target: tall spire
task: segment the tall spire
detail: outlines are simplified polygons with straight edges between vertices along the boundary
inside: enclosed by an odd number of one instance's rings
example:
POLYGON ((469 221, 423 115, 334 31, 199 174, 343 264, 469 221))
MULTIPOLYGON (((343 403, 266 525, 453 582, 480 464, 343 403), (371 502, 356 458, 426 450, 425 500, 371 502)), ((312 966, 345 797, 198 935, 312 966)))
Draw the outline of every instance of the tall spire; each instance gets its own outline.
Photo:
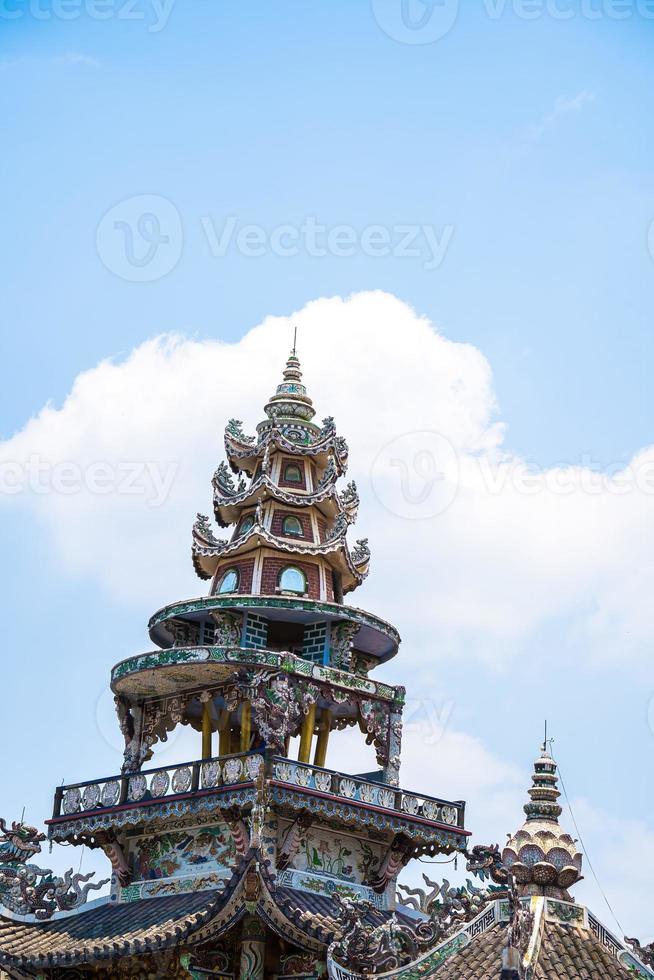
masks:
POLYGON ((558 785, 556 764, 546 749, 546 740, 542 747, 540 756, 534 764, 534 771, 532 777, 532 786, 528 791, 530 801, 523 808, 528 820, 551 821, 558 824, 558 819, 562 812, 562 808, 557 802, 560 796, 558 785))
POLYGON ((276 392, 270 399, 265 407, 266 416, 275 424, 286 423, 310 423, 315 414, 311 398, 307 395, 306 388, 302 383, 302 375, 300 363, 296 353, 296 335, 293 348, 288 357, 283 373, 283 381, 277 387, 276 392))

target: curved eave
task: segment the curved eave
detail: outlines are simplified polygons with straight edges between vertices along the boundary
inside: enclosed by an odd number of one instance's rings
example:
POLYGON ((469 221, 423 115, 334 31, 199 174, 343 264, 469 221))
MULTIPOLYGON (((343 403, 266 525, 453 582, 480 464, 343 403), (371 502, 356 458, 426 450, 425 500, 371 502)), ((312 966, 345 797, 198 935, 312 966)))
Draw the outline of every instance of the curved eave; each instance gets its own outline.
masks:
POLYGON ((226 900, 226 893, 201 892, 145 899, 129 904, 105 901, 92 907, 82 906, 72 914, 45 921, 14 920, 0 915, 0 966, 10 971, 10 976, 46 975, 41 971, 57 968, 57 975, 68 975, 74 966, 86 964, 104 965, 108 962, 130 957, 147 957, 189 941, 194 933, 207 928, 226 900))
POLYGON ((195 646, 155 650, 125 659, 112 667, 111 688, 114 693, 131 700, 145 700, 152 697, 166 696, 222 683, 242 668, 268 668, 272 671, 278 670, 300 678, 310 677, 320 684, 394 704, 401 703, 404 698, 404 689, 319 664, 312 664, 307 671, 307 661, 295 654, 239 647, 195 646))
POLYGON ((174 638, 166 626, 167 621, 178 617, 194 621, 206 620, 212 611, 252 612, 270 619, 308 624, 323 621, 331 622, 348 621, 359 624, 359 629, 353 638, 354 649, 375 657, 380 663, 391 659, 397 652, 401 639, 397 630, 386 621, 363 610, 345 604, 294 597, 247 595, 216 596, 201 597, 169 604, 156 612, 151 618, 148 625, 149 634, 154 643, 162 647, 171 647, 174 638))
MULTIPOLYGON (((242 493, 229 496, 214 492, 214 514, 219 525, 225 527, 235 523, 244 508, 255 505, 259 499, 264 500, 269 497, 280 503, 299 508, 314 506, 328 519, 332 519, 342 513, 346 513, 339 494, 334 484, 312 493, 292 493, 276 485, 266 473, 242 493)), ((349 519, 352 523, 356 515, 352 513, 349 519)))
POLYGON ((337 440, 338 436, 334 433, 312 443, 296 443, 286 438, 276 429, 272 429, 261 436, 256 444, 242 443, 226 432, 225 437, 225 451, 231 468, 236 472, 244 471, 251 475, 268 448, 276 449, 285 454, 293 456, 309 457, 321 466, 326 466, 330 457, 333 457, 339 477, 346 472, 348 463, 348 453, 343 451, 337 440))
POLYGON ((192 554, 194 567, 199 577, 206 580, 213 576, 219 563, 228 558, 235 558, 255 551, 262 547, 268 547, 277 552, 285 553, 300 560, 304 557, 324 557, 333 569, 341 573, 343 577, 343 592, 348 593, 361 584, 368 574, 368 561, 362 566, 355 565, 353 561, 344 535, 331 540, 318 543, 287 539, 276 537, 259 525, 255 526, 243 536, 225 544, 212 541, 200 533, 194 525, 193 531, 192 554))

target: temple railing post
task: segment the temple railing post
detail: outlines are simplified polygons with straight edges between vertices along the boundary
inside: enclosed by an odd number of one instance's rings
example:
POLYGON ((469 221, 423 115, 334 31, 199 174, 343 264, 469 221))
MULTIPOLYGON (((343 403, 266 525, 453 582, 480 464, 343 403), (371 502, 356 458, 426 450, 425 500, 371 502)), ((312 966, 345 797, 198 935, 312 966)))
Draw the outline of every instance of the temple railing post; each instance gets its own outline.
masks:
POLYGON ((61 811, 63 796, 63 786, 58 786, 55 790, 53 813, 53 818, 59 817, 61 815, 61 811))

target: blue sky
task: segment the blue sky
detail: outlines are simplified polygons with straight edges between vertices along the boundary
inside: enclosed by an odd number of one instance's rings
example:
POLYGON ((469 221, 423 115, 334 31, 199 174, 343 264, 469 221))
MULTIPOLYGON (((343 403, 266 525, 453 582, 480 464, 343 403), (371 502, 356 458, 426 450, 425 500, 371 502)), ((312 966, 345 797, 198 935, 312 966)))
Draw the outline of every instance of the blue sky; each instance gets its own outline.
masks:
MULTIPOLYGON (((514 1, 497 18, 489 1, 463 4, 450 30, 433 43, 405 43, 393 35, 400 1, 244 4, 177 0, 165 13, 142 1, 128 20, 124 3, 114 0, 99 21, 88 3, 70 3, 68 20, 52 4, 3 0, 0 11, 3 222, 0 243, 3 276, 2 440, 19 435, 48 402, 60 409, 79 375, 109 357, 122 361, 148 338, 174 331, 196 343, 239 340, 269 314, 286 317, 318 298, 384 289, 429 319, 448 340, 477 347, 492 369, 493 419, 505 424, 504 446, 536 467, 563 464, 598 469, 624 464, 651 443, 654 267, 647 240, 654 213, 652 151, 654 19, 643 15, 646 4, 623 5, 624 19, 616 19, 610 2, 561 5, 573 15, 561 20, 546 3, 528 20, 514 1), (137 214, 144 199, 150 202, 173 251, 170 271, 143 283, 115 250, 127 239, 108 240, 106 229, 137 214), (302 231, 295 256, 276 255, 269 238, 281 225, 301 230, 308 223, 347 227, 356 241, 352 255, 312 255, 302 231), (435 268, 424 232, 414 232, 418 255, 366 255, 361 236, 378 225, 397 243, 400 228, 429 229, 445 250, 435 268), (233 237, 222 256, 214 245, 230 220, 236 230, 253 225, 266 237, 262 255, 246 254, 233 237)), ((580 590, 576 608, 555 604, 524 631, 511 658, 466 656, 466 643, 480 650, 484 631, 470 640, 463 627, 444 644, 433 624, 420 629, 421 606, 394 600, 390 580, 371 595, 414 645, 395 662, 391 675, 416 689, 428 679, 444 702, 456 702, 452 723, 500 759, 519 798, 546 713, 557 736, 571 792, 588 806, 589 837, 599 811, 618 821, 627 840, 633 816, 648 820, 653 740, 648 726, 652 618, 639 621, 639 651, 633 654, 626 626, 606 631, 604 655, 586 656, 582 619, 598 600, 591 587, 580 590), (450 650, 432 664, 433 645, 450 650)), ((21 748, 6 759, 0 813, 17 817, 24 804, 33 823, 46 816, 53 785, 62 778, 88 778, 116 765, 95 713, 112 663, 147 646, 143 627, 154 607, 137 589, 129 602, 96 571, 108 560, 102 532, 89 539, 84 560, 66 554, 54 519, 25 494, 3 505, 5 626, 5 729, 21 748)), ((254 366, 227 406, 217 401, 213 443, 188 437, 207 481, 220 455, 220 432, 227 414, 255 418, 284 361, 254 366)), ((367 377, 362 353, 358 383, 368 392, 369 412, 414 398, 409 374, 367 377)), ((319 386, 324 414, 347 404, 338 370, 320 379, 320 359, 314 354, 310 388, 319 386)), ((164 507, 156 514, 185 554, 187 526, 181 515, 164 507)), ((651 531, 651 507, 640 510, 624 541, 651 531)), ((130 551, 138 525, 115 521, 116 541, 130 551)), ((599 525, 599 556, 616 549, 616 529, 599 525)), ((103 408, 129 428, 128 408, 117 399, 103 408)), ((646 585, 653 567, 637 552, 643 568, 628 566, 646 585)), ((339 430, 360 432, 359 420, 340 415, 339 430)), ((218 372, 197 379, 202 388, 224 385, 218 372)), ((182 572, 189 594, 201 592, 189 567, 182 572)), ((584 555, 574 555, 560 550, 561 571, 584 555)), ((377 575, 393 575, 393 564, 382 557, 377 575)), ((339 333, 340 355, 348 357, 349 339, 339 333)), ((481 803, 473 829, 484 837, 481 803)), ((619 877, 606 853, 604 875, 619 877)), ((104 504, 97 503, 97 526, 103 531, 104 504)), ((362 486, 363 502, 373 508, 372 491, 362 486)), ((643 839, 654 856, 652 824, 643 839)), ((180 579, 163 563, 173 591, 180 579)), ((319 342, 336 342, 326 328, 319 342)))

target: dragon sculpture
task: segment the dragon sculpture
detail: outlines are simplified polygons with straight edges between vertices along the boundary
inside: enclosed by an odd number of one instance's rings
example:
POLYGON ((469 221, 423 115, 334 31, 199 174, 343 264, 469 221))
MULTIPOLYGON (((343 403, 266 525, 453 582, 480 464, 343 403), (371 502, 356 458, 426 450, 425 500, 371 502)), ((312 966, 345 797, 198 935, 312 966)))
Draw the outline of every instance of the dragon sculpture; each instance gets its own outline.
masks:
POLYGON ((109 882, 109 878, 93 884, 89 880, 95 872, 84 875, 73 873, 72 869, 67 871, 63 878, 27 862, 36 854, 41 852, 41 842, 46 839, 44 834, 22 822, 12 822, 11 829, 0 817, 0 904, 15 914, 24 915, 33 914, 39 920, 49 919, 57 911, 70 911, 85 903, 90 890, 97 890, 109 882))
POLYGON ((240 493, 244 490, 246 485, 243 479, 239 478, 238 485, 235 485, 233 476, 229 468, 223 460, 219 464, 212 478, 212 484, 216 495, 220 497, 232 497, 240 493))
POLYGON ((367 537, 361 539, 357 539, 355 547, 352 550, 351 555, 353 564, 357 567, 365 565, 370 561, 371 554, 367 537))
POLYGON ((341 936, 332 943, 329 952, 330 957, 358 973, 374 974, 402 968, 449 937, 478 915, 490 896, 486 889, 475 888, 470 881, 458 888, 451 887, 447 879, 438 885, 423 874, 423 879, 429 890, 399 886, 401 892, 398 897, 402 903, 422 913, 423 918, 410 925, 401 922, 394 915, 381 925, 374 926, 369 919, 375 910, 374 904, 367 902, 356 902, 334 895, 339 911, 338 919, 342 926, 341 936))
POLYGON ((432 890, 428 892, 421 888, 412 888, 402 885, 397 886, 404 895, 398 895, 404 905, 412 907, 439 925, 439 934, 445 937, 460 928, 461 924, 470 921, 477 916, 491 895, 488 889, 476 888, 468 878, 464 886, 452 887, 446 878, 439 884, 429 879, 427 875, 423 874, 423 882, 432 890))
MULTIPOLYGON (((509 976, 521 976, 520 971, 513 968, 515 963, 520 963, 532 934, 534 919, 529 907, 523 903, 514 877, 502 861, 499 846, 476 845, 466 855, 466 869, 484 882, 489 879, 496 883, 479 888, 468 879, 462 887, 452 887, 447 879, 438 884, 422 874, 426 888, 398 886, 398 900, 400 904, 415 910, 421 917, 411 924, 400 921, 395 914, 379 926, 374 924, 375 906, 369 902, 355 902, 335 896, 341 933, 329 947, 329 957, 350 970, 363 975, 373 975, 403 968, 450 938, 482 912, 486 904, 501 895, 508 898, 510 914, 502 960, 509 976)), ((645 957, 654 957, 654 946, 644 949, 634 940, 627 940, 644 962, 649 962, 645 957)))
POLYGON ((646 966, 654 968, 654 942, 644 946, 640 943, 638 939, 625 937, 624 940, 627 945, 630 946, 634 953, 646 966))
POLYGON ((499 885, 507 885, 509 878, 509 871, 503 863, 499 845, 476 845, 466 853, 466 870, 478 877, 483 881, 490 878, 499 885))
POLYGON ((217 539, 213 531, 209 517, 198 512, 196 520, 193 526, 193 537, 200 547, 209 547, 219 549, 224 549, 228 543, 226 539, 217 539))
POLYGON ((393 916, 381 925, 374 926, 365 920, 376 910, 372 902, 355 902, 335 894, 333 900, 337 907, 337 916, 341 929, 341 936, 330 944, 328 957, 341 964, 347 964, 349 970, 362 974, 379 973, 397 969, 414 959, 419 953, 419 944, 414 930, 402 924, 393 916))
POLYGON ((245 445, 251 445, 255 442, 255 438, 251 436, 246 436, 242 428, 242 421, 235 419, 229 419, 226 427, 225 434, 226 437, 230 437, 236 441, 245 445))
POLYGON ((359 496, 355 481, 350 481, 340 495, 343 508, 348 521, 352 525, 356 520, 359 504, 359 496))

